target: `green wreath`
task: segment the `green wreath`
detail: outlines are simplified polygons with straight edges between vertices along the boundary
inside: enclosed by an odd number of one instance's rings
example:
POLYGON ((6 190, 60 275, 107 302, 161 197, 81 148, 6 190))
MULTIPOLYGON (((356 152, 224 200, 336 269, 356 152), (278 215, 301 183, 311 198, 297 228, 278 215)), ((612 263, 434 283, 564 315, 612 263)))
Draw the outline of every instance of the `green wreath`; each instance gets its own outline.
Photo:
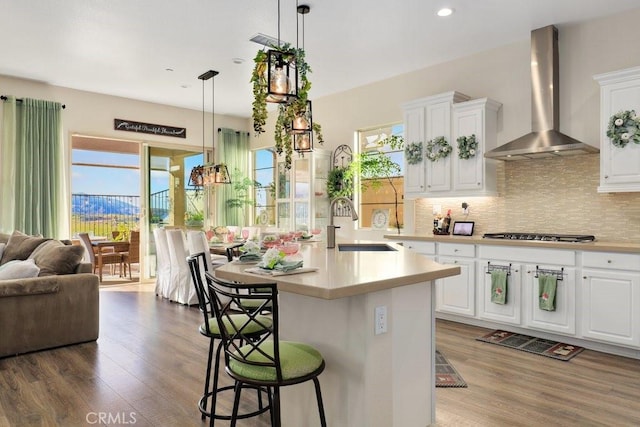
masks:
POLYGON ((427 158, 434 162, 439 159, 443 159, 449 156, 452 150, 451 144, 449 144, 444 136, 439 136, 427 142, 426 149, 427 158))
POLYGON ((460 159, 469 159, 475 156, 478 148, 478 143, 475 134, 470 135, 472 136, 461 136, 456 140, 458 145, 458 155, 460 159))
POLYGON ((405 148, 405 156, 408 164, 412 165, 417 164, 421 162, 423 158, 423 142, 418 142, 416 143, 409 143, 405 148))
POLYGON ((329 172, 327 179, 327 194, 330 199, 338 197, 351 197, 353 193, 353 183, 351 179, 346 176, 347 167, 336 167, 329 172))
POLYGON ((610 117, 606 135, 610 138, 613 145, 622 148, 626 146, 631 141, 637 144, 640 144, 640 116, 636 116, 635 110, 627 110, 618 112, 610 117))

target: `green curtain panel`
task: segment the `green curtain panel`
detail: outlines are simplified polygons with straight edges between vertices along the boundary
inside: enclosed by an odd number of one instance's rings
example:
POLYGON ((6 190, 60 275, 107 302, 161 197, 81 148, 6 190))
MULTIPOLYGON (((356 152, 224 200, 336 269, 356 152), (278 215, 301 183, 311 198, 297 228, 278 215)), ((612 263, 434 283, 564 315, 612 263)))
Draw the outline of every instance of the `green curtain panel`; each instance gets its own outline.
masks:
POLYGON ((25 98, 18 102, 14 96, 8 96, 3 109, 2 176, 0 195, 2 202, 2 230, 8 232, 17 229, 29 234, 40 234, 46 237, 58 237, 61 214, 62 180, 63 167, 61 162, 62 156, 62 120, 61 116, 62 104, 54 102, 25 98))
MULTIPOLYGON (((249 163, 249 134, 246 132, 241 132, 230 129, 222 128, 218 130, 218 141, 216 157, 218 163, 225 163, 233 180, 234 175, 234 171, 239 170, 244 176, 250 176, 249 163)), ((250 224, 244 224, 244 217, 243 212, 239 209, 228 206, 227 201, 235 197, 233 185, 219 185, 215 187, 216 201, 216 221, 218 225, 225 225, 246 226, 250 224)))

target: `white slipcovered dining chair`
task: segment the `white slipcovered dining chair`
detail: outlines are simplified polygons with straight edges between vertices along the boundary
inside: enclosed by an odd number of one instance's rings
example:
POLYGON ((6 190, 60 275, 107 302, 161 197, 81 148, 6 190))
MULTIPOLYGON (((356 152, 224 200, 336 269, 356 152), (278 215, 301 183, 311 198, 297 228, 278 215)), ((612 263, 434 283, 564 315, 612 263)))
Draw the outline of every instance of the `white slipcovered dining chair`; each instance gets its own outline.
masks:
POLYGON ((169 250, 166 232, 165 228, 157 228, 153 230, 156 252, 156 283, 155 294, 165 298, 169 298, 171 275, 171 263, 169 254, 169 250))
POLYGON ((167 236, 171 266, 171 276, 169 298, 172 301, 187 305, 193 305, 198 303, 195 287, 192 281, 190 270, 187 261, 188 251, 185 237, 183 231, 179 229, 171 229, 166 232, 167 236))
POLYGON ((204 232, 202 231, 191 230, 187 232, 187 242, 189 253, 192 256, 203 252, 205 255, 207 266, 207 270, 211 271, 227 262, 227 258, 222 255, 212 255, 209 249, 208 241, 204 232))

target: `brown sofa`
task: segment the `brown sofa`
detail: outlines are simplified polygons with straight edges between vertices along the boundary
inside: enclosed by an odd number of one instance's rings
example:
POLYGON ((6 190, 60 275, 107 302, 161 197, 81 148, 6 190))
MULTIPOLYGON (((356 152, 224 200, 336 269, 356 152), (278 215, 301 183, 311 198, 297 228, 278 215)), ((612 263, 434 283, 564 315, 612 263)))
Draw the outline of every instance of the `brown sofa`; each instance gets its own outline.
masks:
POLYGON ((31 242, 32 249, 22 241, 23 253, 16 254, 16 250, 10 250, 11 240, 15 234, 11 236, 0 234, 0 243, 7 243, 0 263, 0 267, 9 261, 5 256, 9 249, 9 258, 19 256, 12 259, 26 259, 34 252, 36 263, 41 269, 39 277, 20 279, 0 280, 0 357, 8 356, 72 344, 97 340, 99 332, 99 283, 98 276, 91 273, 92 269, 91 265, 77 259, 77 251, 46 238, 39 244, 31 242), (50 242, 37 253, 36 248, 48 241, 50 242), (56 274, 55 269, 62 270, 63 274, 56 274), (64 254, 69 259, 63 260, 59 258, 64 254))

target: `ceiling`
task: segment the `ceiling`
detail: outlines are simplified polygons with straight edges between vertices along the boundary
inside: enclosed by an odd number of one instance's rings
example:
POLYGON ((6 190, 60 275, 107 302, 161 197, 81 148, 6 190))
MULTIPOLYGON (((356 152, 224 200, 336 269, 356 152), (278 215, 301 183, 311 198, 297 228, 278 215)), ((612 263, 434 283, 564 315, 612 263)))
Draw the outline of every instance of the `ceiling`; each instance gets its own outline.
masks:
MULTIPOLYGON (((203 85, 197 76, 210 69, 221 72, 215 79, 215 113, 246 117, 251 115, 252 90, 249 82, 255 54, 261 46, 248 40, 258 33, 278 37, 278 1, 271 0, 0 0, 0 13, 4 36, 0 46, 0 74, 25 78, 53 85, 199 110, 203 104, 203 85), (236 65, 234 58, 244 62, 236 65)), ((309 77, 313 84, 310 94, 312 99, 352 88, 495 47, 528 39, 532 29, 554 24, 559 27, 636 8, 639 0, 462 0, 297 0, 312 9, 304 18, 306 55, 313 72, 309 77), (446 18, 436 17, 436 10, 443 6, 452 7, 456 13, 446 18)), ((297 14, 295 0, 280 0, 280 38, 295 44, 297 14)), ((205 85, 205 109, 211 112, 211 84, 209 80, 205 85)))

